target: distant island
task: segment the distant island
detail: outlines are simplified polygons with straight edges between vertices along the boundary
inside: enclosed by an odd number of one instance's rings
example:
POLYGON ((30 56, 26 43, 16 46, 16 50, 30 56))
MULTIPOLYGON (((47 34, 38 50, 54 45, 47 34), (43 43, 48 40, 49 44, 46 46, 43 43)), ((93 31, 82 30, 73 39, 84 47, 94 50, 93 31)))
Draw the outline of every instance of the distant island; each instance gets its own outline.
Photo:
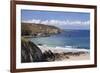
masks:
POLYGON ((59 28, 54 26, 41 24, 31 23, 21 23, 21 36, 28 37, 46 37, 57 34, 61 33, 62 30, 59 28))

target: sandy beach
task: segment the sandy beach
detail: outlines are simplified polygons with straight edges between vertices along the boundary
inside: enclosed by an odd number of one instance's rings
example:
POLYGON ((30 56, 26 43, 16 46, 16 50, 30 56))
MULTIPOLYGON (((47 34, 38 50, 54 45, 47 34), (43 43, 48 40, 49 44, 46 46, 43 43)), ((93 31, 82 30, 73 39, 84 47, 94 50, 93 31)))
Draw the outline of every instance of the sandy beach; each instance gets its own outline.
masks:
POLYGON ((89 51, 90 50, 82 49, 78 49, 76 48, 74 49, 70 47, 66 47, 66 49, 62 49, 61 47, 52 48, 54 47, 48 47, 44 45, 45 46, 37 46, 42 50, 40 51, 44 52, 49 50, 52 51, 55 56, 55 61, 62 61, 67 60, 65 61, 70 60, 88 60, 90 58, 89 51))
POLYGON ((67 60, 88 60, 89 58, 89 54, 87 53, 83 54, 77 55, 64 55, 64 54, 58 58, 56 58, 56 62, 57 61, 64 60, 62 61, 67 60))

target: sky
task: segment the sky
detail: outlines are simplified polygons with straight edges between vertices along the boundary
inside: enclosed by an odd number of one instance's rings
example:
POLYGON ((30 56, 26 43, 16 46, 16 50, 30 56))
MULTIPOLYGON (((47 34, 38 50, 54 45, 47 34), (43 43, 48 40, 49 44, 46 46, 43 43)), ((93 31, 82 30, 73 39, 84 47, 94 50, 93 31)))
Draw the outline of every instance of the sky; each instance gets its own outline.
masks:
POLYGON ((47 25, 51 25, 56 26, 62 29, 82 29, 80 30, 85 29, 87 30, 90 29, 90 13, 76 12, 68 12, 54 11, 46 11, 32 10, 21 10, 21 22, 34 23, 39 23, 47 25))

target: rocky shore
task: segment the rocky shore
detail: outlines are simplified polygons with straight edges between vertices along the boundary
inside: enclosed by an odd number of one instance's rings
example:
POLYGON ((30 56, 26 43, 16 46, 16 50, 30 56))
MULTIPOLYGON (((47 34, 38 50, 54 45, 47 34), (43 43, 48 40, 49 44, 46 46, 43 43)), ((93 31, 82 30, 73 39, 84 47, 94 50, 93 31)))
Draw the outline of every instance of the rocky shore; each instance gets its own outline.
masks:
POLYGON ((72 49, 68 47, 69 48, 65 48, 57 47, 59 48, 50 47, 43 45, 39 46, 38 46, 41 50, 43 52, 50 50, 54 55, 55 56, 55 60, 53 61, 62 61, 66 60, 64 61, 72 60, 70 61, 79 60, 86 60, 90 59, 89 50, 84 49, 80 49, 74 48, 72 49))
POLYGON ((41 45, 42 46, 38 46, 36 45, 32 42, 24 38, 22 38, 21 41, 21 61, 22 63, 33 62, 47 62, 58 61, 62 61, 67 60, 65 61, 70 60, 85 60, 89 59, 89 52, 88 51, 80 50, 82 51, 77 51, 73 50, 75 51, 72 50, 58 49, 45 47, 41 45))
POLYGON ((21 61, 22 63, 33 62, 40 62, 49 61, 47 62, 52 61, 56 60, 55 59, 55 56, 54 55, 50 50, 46 51, 43 53, 40 48, 36 46, 33 42, 29 41, 24 38, 22 38, 21 41, 21 61))

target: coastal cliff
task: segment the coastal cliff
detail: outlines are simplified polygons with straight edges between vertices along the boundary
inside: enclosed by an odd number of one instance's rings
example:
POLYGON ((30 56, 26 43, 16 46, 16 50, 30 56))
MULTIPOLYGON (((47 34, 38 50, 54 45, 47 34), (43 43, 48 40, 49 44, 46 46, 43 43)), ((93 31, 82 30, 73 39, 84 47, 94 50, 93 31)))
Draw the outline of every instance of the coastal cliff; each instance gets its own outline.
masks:
POLYGON ((55 34, 59 34, 61 32, 61 28, 60 30, 59 28, 54 26, 41 24, 31 23, 21 23, 21 34, 22 36, 26 36, 30 37, 28 36, 33 37, 43 37, 50 36, 55 34))

